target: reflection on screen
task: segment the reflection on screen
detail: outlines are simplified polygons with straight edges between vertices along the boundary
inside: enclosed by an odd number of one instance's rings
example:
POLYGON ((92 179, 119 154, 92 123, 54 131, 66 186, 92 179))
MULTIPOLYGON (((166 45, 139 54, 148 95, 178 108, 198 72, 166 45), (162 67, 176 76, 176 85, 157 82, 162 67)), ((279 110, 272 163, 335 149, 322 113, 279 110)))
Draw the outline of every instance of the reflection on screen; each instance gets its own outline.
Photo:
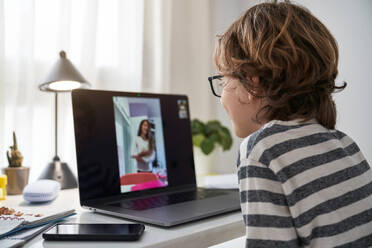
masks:
POLYGON ((154 188, 164 187, 168 185, 168 179, 167 174, 163 131, 161 115, 160 100, 155 98, 119 97, 113 97, 115 122, 116 137, 118 153, 119 168, 121 191, 122 193, 126 192, 143 190, 154 188))
POLYGON ((137 224, 58 224, 51 229, 47 231, 48 234, 71 235, 101 235, 105 234, 116 235, 126 235, 131 234, 138 233, 141 228, 141 226, 137 224))

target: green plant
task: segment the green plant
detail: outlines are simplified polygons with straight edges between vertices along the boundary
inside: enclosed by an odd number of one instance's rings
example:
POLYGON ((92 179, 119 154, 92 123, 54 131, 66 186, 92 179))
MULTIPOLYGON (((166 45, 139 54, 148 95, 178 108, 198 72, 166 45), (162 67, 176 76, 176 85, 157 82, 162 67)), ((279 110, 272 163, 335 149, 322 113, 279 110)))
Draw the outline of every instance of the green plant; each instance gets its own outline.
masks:
POLYGON ((9 151, 6 152, 7 158, 9 163, 9 167, 21 167, 22 165, 23 157, 18 149, 17 145, 17 141, 15 132, 13 132, 13 146, 10 146, 11 151, 9 156, 9 151))
POLYGON ((197 147, 200 147, 202 152, 206 155, 210 154, 214 149, 216 144, 222 146, 223 151, 230 150, 233 141, 229 130, 218 121, 216 120, 209 121, 205 123, 197 119, 193 119, 191 122, 192 135, 193 145, 197 147))

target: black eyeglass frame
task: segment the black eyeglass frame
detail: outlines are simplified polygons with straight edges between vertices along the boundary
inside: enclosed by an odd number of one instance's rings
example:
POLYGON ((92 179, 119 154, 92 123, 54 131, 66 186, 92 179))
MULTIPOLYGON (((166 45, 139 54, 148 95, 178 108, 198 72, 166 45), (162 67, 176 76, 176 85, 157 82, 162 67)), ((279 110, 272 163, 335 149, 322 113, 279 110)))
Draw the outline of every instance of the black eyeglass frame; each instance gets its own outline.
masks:
POLYGON ((217 97, 221 97, 221 95, 218 95, 215 91, 213 85, 213 80, 217 79, 221 79, 224 77, 221 75, 216 75, 214 76, 208 77, 208 82, 209 80, 210 85, 213 95, 217 97))

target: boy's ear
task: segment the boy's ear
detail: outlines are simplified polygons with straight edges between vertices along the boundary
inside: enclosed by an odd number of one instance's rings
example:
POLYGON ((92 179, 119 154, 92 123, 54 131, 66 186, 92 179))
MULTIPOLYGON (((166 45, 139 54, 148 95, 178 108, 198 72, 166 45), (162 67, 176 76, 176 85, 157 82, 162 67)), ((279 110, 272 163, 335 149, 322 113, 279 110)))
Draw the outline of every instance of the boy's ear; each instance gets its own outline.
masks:
MULTIPOLYGON (((258 76, 254 76, 252 77, 248 77, 248 78, 253 84, 255 88, 259 88, 259 78, 258 76)), ((251 101, 254 99, 254 96, 251 94, 250 93, 248 97, 250 102, 251 101)), ((255 91, 252 93, 257 94, 257 92, 255 91)))
POLYGON ((253 82, 256 87, 260 86, 259 85, 259 77, 257 76, 252 76, 254 77, 249 77, 249 79, 253 82))

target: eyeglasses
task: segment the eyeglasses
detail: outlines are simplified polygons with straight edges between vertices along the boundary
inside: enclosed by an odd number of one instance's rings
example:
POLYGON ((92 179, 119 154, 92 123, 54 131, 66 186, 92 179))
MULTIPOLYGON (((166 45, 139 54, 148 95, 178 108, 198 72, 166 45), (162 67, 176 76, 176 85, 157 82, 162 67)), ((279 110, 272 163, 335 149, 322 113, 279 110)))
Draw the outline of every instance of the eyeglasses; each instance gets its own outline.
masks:
POLYGON ((216 97, 221 97, 223 89, 222 78, 224 77, 221 75, 216 75, 214 76, 208 77, 208 80, 210 84, 212 92, 216 97))

